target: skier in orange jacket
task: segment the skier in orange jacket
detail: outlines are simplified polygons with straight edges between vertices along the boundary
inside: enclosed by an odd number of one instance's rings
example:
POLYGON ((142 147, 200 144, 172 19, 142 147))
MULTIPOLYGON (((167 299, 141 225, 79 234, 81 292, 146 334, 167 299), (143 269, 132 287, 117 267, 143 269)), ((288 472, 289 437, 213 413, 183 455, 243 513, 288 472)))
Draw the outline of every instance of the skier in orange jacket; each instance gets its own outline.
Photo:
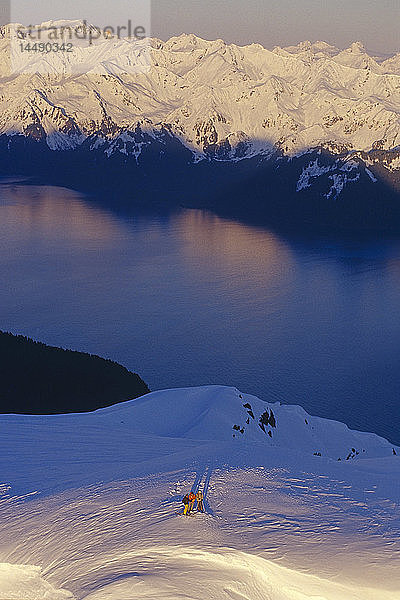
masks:
POLYGON ((196 499, 196 495, 192 492, 190 492, 189 495, 189 508, 188 512, 190 513, 192 512, 194 507, 194 503, 196 499))

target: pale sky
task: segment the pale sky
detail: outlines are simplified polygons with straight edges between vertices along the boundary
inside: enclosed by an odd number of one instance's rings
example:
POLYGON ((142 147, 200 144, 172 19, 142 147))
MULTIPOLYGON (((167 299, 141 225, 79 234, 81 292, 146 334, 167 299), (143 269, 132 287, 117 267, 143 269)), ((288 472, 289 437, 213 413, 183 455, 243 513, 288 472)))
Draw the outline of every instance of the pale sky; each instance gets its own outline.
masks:
MULTIPOLYGON (((228 42, 243 44, 258 42, 268 48, 278 45, 290 45, 306 40, 323 40, 342 48, 349 46, 352 41, 362 41, 371 53, 391 54, 400 51, 400 0, 177 0, 68 0, 34 0, 10 0, 11 20, 26 23, 38 23, 51 19, 86 19, 101 27, 108 25, 124 25, 129 18, 136 24, 145 25, 147 32, 150 27, 150 34, 165 40, 181 33, 194 33, 207 39, 221 38, 228 42)), ((0 17, 2 8, 7 7, 7 2, 0 0, 0 17)))
POLYGON ((362 41, 369 51, 383 53, 394 53, 400 51, 400 0, 216 0, 152 0, 152 34, 163 39, 184 32, 197 34, 208 39, 222 38, 226 41, 242 44, 258 42, 268 48, 278 45, 291 45, 308 39, 312 41, 323 40, 342 48, 347 47, 354 41, 362 41))

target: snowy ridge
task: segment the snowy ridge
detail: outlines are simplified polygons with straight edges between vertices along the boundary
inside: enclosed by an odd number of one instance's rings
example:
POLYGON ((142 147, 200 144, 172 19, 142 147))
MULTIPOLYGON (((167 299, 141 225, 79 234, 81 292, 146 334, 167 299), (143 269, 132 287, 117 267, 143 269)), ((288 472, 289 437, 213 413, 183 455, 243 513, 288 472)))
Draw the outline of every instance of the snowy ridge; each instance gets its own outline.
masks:
MULTIPOLYGON (((222 163, 234 164, 243 160, 249 171, 268 169, 267 181, 278 186, 277 202, 281 194, 313 199, 313 193, 330 205, 347 189, 361 196, 365 193, 379 199, 387 184, 397 192, 400 188, 400 54, 384 60, 369 55, 359 41, 342 51, 324 42, 303 42, 296 46, 269 50, 256 43, 242 47, 219 40, 208 41, 191 34, 174 37, 165 42, 160 40, 101 39, 89 47, 75 46, 72 53, 52 52, 48 53, 32 52, 22 65, 16 24, 0 27, 0 142, 6 165, 23 164, 27 153, 37 153, 44 175, 52 158, 45 151, 60 153, 59 171, 63 172, 74 161, 71 151, 79 150, 89 171, 97 168, 104 173, 110 168, 109 181, 115 176, 114 165, 123 170, 126 164, 147 186, 165 160, 170 161, 173 172, 193 173, 199 162, 224 174, 222 163), (284 179, 290 184, 282 191, 279 187, 284 179), (278 167, 282 165, 287 169, 282 177, 278 167), (319 156, 321 161, 317 170, 315 161, 319 156), (26 141, 37 144, 25 146, 26 141)), ((171 182, 171 198, 180 193, 171 182)), ((232 176, 225 174, 227 187, 232 176)))
POLYGON ((259 154, 269 155, 278 149, 287 155, 300 154, 308 149, 332 144, 344 150, 369 151, 375 148, 390 150, 400 145, 399 111, 400 101, 400 54, 381 62, 368 54, 361 43, 354 43, 344 52, 323 42, 304 42, 295 47, 267 49, 257 44, 242 47, 219 40, 207 41, 193 35, 182 34, 165 42, 154 39, 141 42, 122 39, 111 43, 106 40, 88 48, 77 48, 72 55, 32 53, 31 63, 37 64, 38 74, 9 73, 10 38, 14 38, 16 25, 1 27, 0 45, 1 109, 0 132, 10 134, 18 133, 46 140, 53 150, 76 147, 92 136, 114 140, 112 151, 130 152, 124 144, 115 144, 116 139, 139 128, 156 132, 166 129, 192 151, 194 157, 201 156, 219 160, 237 160, 259 154), (129 65, 142 60, 144 51, 149 52, 150 69, 137 73, 129 73, 129 65), (81 67, 85 65, 86 72, 74 74, 74 62, 81 67), (46 72, 39 74, 45 62, 46 72))
POLYGON ((220 386, 207 386, 203 387, 171 390, 155 392, 134 400, 88 414, 88 419, 98 422, 106 419, 108 424, 118 425, 122 422, 133 432, 155 436, 198 440, 258 442, 270 447, 279 447, 309 455, 313 454, 335 459, 374 458, 394 455, 393 451, 400 455, 400 449, 375 434, 353 431, 342 423, 318 417, 310 416, 302 407, 264 402, 254 396, 240 393, 237 389, 220 386))
MULTIPOLYGON (((39 463, 43 455, 49 454, 57 460, 66 461, 76 484, 87 481, 88 473, 80 471, 79 461, 84 458, 90 462, 97 460, 99 449, 113 460, 124 455, 126 447, 132 444, 141 462, 160 460, 172 452, 180 454, 186 447, 193 450, 209 445, 220 444, 230 452, 255 447, 266 457, 271 450, 300 457, 333 461, 353 461, 358 463, 368 459, 400 457, 400 448, 375 434, 351 430, 343 423, 309 415, 299 406, 265 402, 251 395, 241 393, 237 389, 223 386, 203 386, 205 387, 163 390, 145 395, 133 400, 88 413, 57 415, 1 415, 0 421, 3 426, 2 444, 25 456, 27 440, 38 452, 39 463)), ((22 467, 23 478, 30 489, 16 489, 20 495, 40 490, 63 486, 54 473, 25 472, 22 467), (41 485, 36 477, 40 476, 41 485)), ((15 490, 12 481, 21 468, 19 463, 8 466, 9 479, 3 483, 15 490)), ((35 455, 29 458, 32 465, 37 460, 35 455)), ((101 478, 106 481, 105 470, 101 478)))
POLYGON ((339 422, 309 416, 301 407, 267 403, 233 388, 212 386, 160 391, 92 413, 48 416, 1 415, 0 464, 0 597, 12 600, 63 600, 130 600, 134 598, 178 600, 188 598, 223 600, 305 600, 313 596, 325 600, 397 600, 399 596, 400 491, 396 485, 400 469, 400 449, 373 434, 351 431, 339 422), (204 491, 206 513, 180 518, 182 495, 191 489, 204 491))

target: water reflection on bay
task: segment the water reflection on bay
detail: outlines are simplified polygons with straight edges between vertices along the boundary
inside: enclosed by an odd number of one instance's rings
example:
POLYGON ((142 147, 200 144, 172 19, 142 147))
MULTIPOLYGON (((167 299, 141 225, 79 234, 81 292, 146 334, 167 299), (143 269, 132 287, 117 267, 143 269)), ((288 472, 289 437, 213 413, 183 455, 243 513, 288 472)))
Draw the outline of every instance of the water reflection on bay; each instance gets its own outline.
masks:
POLYGON ((94 200, 64 188, 8 184, 0 185, 0 328, 33 336, 52 344, 89 351, 118 360, 143 376, 152 389, 215 383, 233 385, 266 399, 301 404, 310 412, 344 421, 354 427, 375 431, 399 442, 400 420, 399 402, 400 380, 399 348, 400 334, 400 247, 398 241, 340 241, 285 239, 267 229, 224 219, 200 210, 146 211, 132 208, 123 214, 116 210, 114 198, 101 206, 94 200))

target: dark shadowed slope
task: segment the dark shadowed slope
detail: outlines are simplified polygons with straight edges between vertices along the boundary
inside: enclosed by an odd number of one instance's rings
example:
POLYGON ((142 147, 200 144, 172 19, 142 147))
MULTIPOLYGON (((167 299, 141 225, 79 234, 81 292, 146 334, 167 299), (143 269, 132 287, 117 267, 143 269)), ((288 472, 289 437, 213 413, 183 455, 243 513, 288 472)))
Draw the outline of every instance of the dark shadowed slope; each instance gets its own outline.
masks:
POLYGON ((0 413, 14 413, 45 414, 75 412, 84 412, 107 406, 143 395, 150 391, 141 378, 117 363, 94 355, 48 346, 20 335, 16 336, 9 333, 0 332, 0 413))

